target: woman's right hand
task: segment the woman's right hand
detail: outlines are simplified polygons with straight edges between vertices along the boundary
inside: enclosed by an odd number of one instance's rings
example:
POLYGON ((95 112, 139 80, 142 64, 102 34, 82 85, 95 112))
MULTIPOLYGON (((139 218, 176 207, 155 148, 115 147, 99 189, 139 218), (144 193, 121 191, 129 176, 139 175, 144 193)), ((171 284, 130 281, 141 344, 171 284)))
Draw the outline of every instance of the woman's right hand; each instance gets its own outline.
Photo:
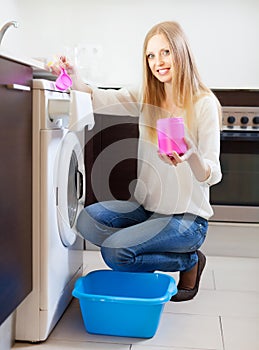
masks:
POLYGON ((61 68, 65 69, 67 72, 71 77, 73 82, 72 89, 92 94, 92 88, 86 84, 85 83, 80 76, 77 71, 75 67, 67 60, 66 56, 60 56, 58 60, 55 62, 48 65, 49 70, 53 73, 53 74, 58 76, 61 72, 61 68))
POLYGON ((58 60, 52 63, 48 64, 48 67, 50 71, 54 74, 58 76, 60 73, 61 72, 61 68, 65 69, 69 75, 73 75, 76 74, 76 70, 75 69, 72 65, 67 59, 66 56, 60 56, 58 60))

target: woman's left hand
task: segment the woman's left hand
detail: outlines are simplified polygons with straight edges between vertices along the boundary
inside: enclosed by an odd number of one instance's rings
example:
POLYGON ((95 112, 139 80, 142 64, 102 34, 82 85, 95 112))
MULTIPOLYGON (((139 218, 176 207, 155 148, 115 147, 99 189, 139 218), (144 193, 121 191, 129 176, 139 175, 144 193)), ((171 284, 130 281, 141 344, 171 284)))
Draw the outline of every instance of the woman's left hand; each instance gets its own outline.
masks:
POLYGON ((196 147, 193 142, 189 139, 185 138, 185 142, 187 146, 187 150, 184 155, 180 156, 177 152, 173 151, 171 156, 169 156, 165 154, 160 154, 158 150, 158 154, 161 160, 168 164, 176 166, 180 163, 187 161, 192 170, 193 173, 197 180, 201 182, 205 181, 209 178, 211 171, 210 167, 204 161, 199 154, 196 147))
POLYGON ((171 155, 163 154, 158 151, 158 155, 161 160, 166 163, 170 165, 178 166, 176 165, 183 162, 181 158, 177 152, 173 151, 171 155))
POLYGON ((184 140, 187 146, 187 150, 184 155, 180 156, 176 151, 172 151, 172 153, 171 155, 161 154, 158 150, 158 155, 161 160, 170 165, 172 165, 176 166, 181 163, 189 159, 192 154, 196 152, 196 148, 193 143, 189 138, 185 138, 184 140))

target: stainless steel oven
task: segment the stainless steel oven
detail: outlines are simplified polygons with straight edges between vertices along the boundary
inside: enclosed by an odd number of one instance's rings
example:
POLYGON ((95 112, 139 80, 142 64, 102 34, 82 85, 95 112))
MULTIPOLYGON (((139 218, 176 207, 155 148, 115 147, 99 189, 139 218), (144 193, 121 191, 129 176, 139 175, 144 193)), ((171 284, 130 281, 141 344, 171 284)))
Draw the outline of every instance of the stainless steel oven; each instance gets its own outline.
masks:
POLYGON ((210 221, 225 222, 259 223, 259 90, 243 89, 218 90, 214 90, 214 92, 221 102, 223 115, 223 126, 221 134, 221 153, 220 155, 223 177, 221 182, 211 188, 211 202, 214 210, 214 214, 210 221))

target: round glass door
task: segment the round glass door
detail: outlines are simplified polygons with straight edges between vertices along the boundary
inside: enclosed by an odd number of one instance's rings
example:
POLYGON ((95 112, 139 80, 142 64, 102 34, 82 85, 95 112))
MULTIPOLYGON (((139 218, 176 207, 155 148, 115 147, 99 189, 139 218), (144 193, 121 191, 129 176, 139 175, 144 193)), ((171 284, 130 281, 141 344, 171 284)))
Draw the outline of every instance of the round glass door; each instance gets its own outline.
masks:
POLYGON ((77 190, 77 185, 78 187, 77 181, 78 163, 76 155, 74 151, 73 151, 71 156, 68 175, 68 181, 67 194, 68 204, 67 202, 68 208, 68 215, 70 227, 72 228, 75 222, 77 210, 78 209, 77 190))
POLYGON ((85 187, 84 183, 85 175, 83 154, 78 140, 75 134, 69 132, 63 139, 59 154, 57 173, 58 171, 57 180, 57 210, 59 230, 60 236, 62 241, 65 246, 71 246, 75 242, 77 235, 75 226, 77 217, 84 204, 84 197, 85 187))

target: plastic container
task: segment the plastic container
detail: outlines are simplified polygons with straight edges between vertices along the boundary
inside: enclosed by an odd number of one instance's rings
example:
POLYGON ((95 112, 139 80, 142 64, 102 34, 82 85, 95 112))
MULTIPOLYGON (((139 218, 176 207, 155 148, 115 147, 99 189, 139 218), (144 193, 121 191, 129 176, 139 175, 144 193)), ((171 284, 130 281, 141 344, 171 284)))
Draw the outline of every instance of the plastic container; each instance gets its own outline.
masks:
POLYGON ((72 86, 72 81, 71 77, 67 74, 67 71, 63 68, 61 68, 61 70, 60 74, 56 80, 55 84, 56 88, 62 91, 66 90, 72 86))
POLYGON ((187 151, 187 147, 184 138, 185 133, 184 130, 184 125, 183 118, 162 118, 157 121, 157 127, 158 141, 159 151, 164 154, 171 155, 172 151, 176 151, 179 155, 183 155, 187 151))
POLYGON ((168 275, 159 273, 139 273, 121 272, 110 270, 95 270, 77 280, 72 295, 79 299, 82 316, 86 330, 90 333, 108 335, 147 338, 153 337, 157 329, 162 311, 166 302, 170 300, 172 295, 177 294, 177 288, 174 278, 168 275))

